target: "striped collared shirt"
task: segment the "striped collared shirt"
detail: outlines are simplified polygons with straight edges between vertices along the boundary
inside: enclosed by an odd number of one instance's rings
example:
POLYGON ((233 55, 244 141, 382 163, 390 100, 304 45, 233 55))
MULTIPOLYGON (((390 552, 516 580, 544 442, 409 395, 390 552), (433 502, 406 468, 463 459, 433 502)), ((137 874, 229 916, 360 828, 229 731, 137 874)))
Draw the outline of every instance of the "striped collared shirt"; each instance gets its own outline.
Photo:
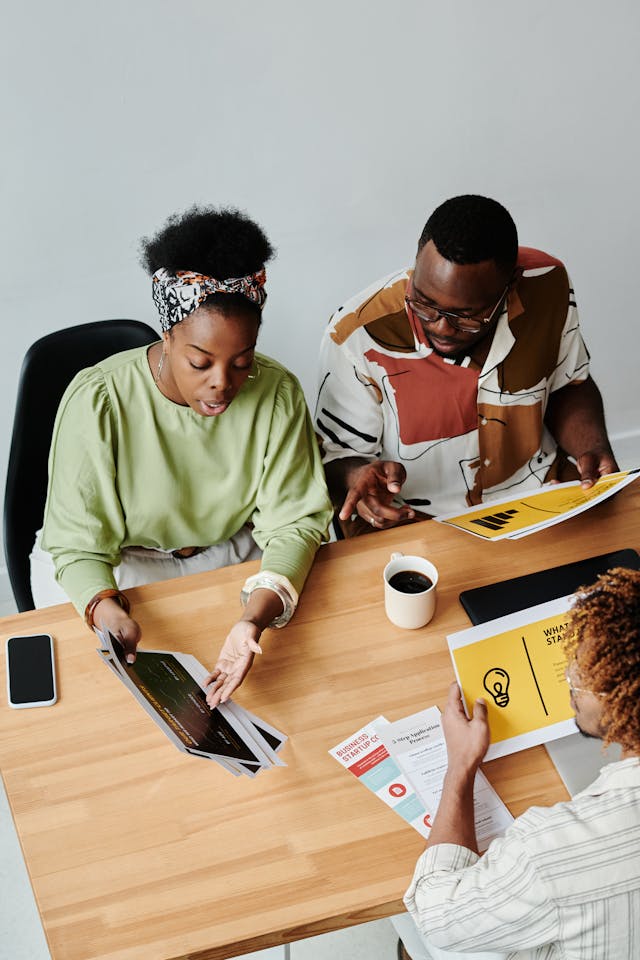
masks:
POLYGON ((629 960, 640 957, 640 759, 630 758, 605 766, 596 782, 569 801, 547 808, 533 807, 516 820, 502 838, 495 839, 482 858, 465 848, 445 843, 428 848, 418 860, 413 880, 404 898, 408 910, 428 941, 444 949, 466 951, 503 950, 510 960, 629 960))

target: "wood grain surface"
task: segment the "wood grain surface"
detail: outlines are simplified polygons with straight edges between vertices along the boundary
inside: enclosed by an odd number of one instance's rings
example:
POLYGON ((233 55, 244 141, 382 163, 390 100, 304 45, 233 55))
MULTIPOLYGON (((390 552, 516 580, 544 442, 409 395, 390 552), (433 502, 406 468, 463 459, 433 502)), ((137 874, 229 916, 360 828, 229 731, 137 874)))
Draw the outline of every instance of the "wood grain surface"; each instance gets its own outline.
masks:
MULTIPOLYGON (((4 702, 0 711, 0 766, 53 960, 218 960, 396 913, 424 841, 399 817, 345 771, 326 752, 380 713, 393 721, 436 703, 442 707, 453 674, 444 635, 469 624, 458 600, 459 591, 623 547, 640 547, 640 483, 582 515, 522 541, 488 543, 430 521, 325 546, 320 550, 294 620, 285 630, 265 632, 263 652, 235 699, 291 737, 282 754, 289 767, 261 772, 255 780, 237 779, 214 763, 180 754, 97 656, 95 639, 69 604, 0 620, 4 689, 4 639, 14 633, 49 632, 55 637, 59 700, 54 707, 13 711, 4 702), (381 571, 393 550, 427 556, 440 570, 436 616, 426 628, 405 632, 385 620, 381 571)), ((227 629, 239 615, 239 586, 259 565, 252 563, 128 591, 142 628, 144 647, 187 651, 211 666, 227 629)), ((515 816, 532 804, 551 804, 567 795, 544 749, 539 747, 486 764, 484 770, 515 816)))

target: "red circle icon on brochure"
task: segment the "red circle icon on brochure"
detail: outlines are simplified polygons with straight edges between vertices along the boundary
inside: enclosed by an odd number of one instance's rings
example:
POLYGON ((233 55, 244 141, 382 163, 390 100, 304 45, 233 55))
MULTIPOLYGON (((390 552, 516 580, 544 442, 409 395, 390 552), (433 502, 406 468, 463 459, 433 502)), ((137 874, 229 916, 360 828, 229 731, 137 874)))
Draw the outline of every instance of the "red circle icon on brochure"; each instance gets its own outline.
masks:
POLYGON ((430 814, 426 814, 423 819, 423 822, 430 830, 432 826, 431 818, 430 814))
POLYGON ((405 795, 407 791, 406 787, 400 783, 394 783, 390 785, 389 790, 390 794, 395 797, 401 797, 405 795))

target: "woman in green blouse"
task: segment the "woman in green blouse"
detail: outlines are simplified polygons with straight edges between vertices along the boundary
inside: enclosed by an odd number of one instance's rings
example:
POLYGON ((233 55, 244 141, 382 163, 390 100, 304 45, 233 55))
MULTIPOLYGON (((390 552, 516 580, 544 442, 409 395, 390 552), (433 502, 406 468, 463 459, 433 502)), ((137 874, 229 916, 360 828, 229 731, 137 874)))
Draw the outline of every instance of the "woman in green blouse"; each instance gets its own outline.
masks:
POLYGON ((56 580, 87 622, 118 637, 132 663, 141 633, 122 588, 240 561, 262 554, 262 570, 246 582, 241 595, 245 605, 241 620, 230 628, 212 673, 208 699, 211 706, 227 699, 248 672, 265 626, 283 626, 291 617, 320 541, 324 538, 332 513, 313 431, 301 387, 289 371, 255 350, 266 295, 264 266, 274 252, 260 227, 238 211, 194 207, 181 216, 172 217, 156 237, 143 241, 143 262, 153 278, 153 297, 161 318, 162 340, 153 345, 123 352, 77 374, 60 403, 53 435, 49 468, 50 479, 43 531, 32 558, 32 585, 37 606, 60 601, 51 591, 54 564, 56 580))

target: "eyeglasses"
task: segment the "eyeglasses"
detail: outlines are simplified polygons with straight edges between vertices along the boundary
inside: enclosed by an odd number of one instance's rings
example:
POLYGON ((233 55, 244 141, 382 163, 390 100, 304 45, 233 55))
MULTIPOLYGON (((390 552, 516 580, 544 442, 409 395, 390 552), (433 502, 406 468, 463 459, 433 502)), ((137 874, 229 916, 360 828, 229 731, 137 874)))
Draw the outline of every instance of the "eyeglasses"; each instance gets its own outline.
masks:
POLYGON ((568 685, 570 694, 580 693, 591 694, 597 697, 603 697, 607 695, 602 692, 598 692, 594 691, 584 688, 574 686, 567 672, 565 672, 565 679, 568 685))
POLYGON ((444 310, 435 305, 428 304, 412 297, 405 296, 405 305, 412 310, 416 317, 424 324, 434 323, 444 318, 451 327, 461 332, 477 333, 494 320, 505 299, 511 284, 511 279, 500 296, 500 297, 488 316, 480 316, 476 314, 463 314, 444 310))

